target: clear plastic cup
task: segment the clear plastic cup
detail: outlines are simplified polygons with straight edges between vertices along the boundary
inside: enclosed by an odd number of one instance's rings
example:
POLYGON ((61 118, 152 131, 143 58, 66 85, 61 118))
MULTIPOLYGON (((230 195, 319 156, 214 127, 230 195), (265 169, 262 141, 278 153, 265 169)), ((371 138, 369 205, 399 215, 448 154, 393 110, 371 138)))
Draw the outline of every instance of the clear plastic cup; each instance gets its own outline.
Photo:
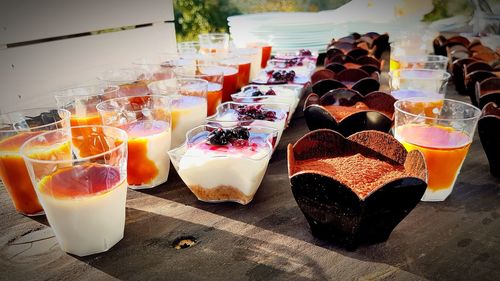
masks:
POLYGON ((167 96, 172 99, 172 106, 171 110, 172 122, 172 128, 171 147, 176 147, 185 141, 186 133, 191 129, 200 125, 205 124, 207 115, 207 102, 208 82, 202 79, 186 78, 177 78, 173 86, 170 81, 159 81, 151 83, 150 86, 154 94, 167 96))
MULTIPOLYGON (((63 108, 71 112, 70 122, 72 127, 87 125, 102 125, 101 118, 96 108, 96 105, 101 102, 110 99, 115 98, 119 96, 119 86, 104 86, 95 85, 91 86, 87 86, 64 89, 53 93, 59 108, 63 108)), ((71 130, 73 135, 82 137, 82 143, 74 142, 73 145, 75 145, 80 157, 85 157, 89 155, 99 153, 96 151, 88 151, 87 149, 93 147, 88 143, 94 141, 91 139, 86 137, 89 132, 87 132, 82 128, 76 129, 76 128, 71 130)))
POLYGON ((20 149, 39 199, 45 211, 49 223, 62 250, 75 255, 84 256, 107 251, 123 238, 125 222, 125 207, 127 191, 126 171, 127 159, 127 134, 121 129, 104 126, 93 125, 84 127, 91 132, 97 146, 106 147, 99 149, 102 153, 82 158, 77 157, 72 153, 71 146, 72 140, 80 137, 72 135, 70 130, 61 129, 41 134, 27 141, 20 149), (51 150, 49 158, 45 157, 47 152, 51 150))
POLYGON ((118 96, 132 96, 150 94, 149 90, 147 86, 152 78, 152 71, 147 71, 143 68, 139 67, 134 67, 130 68, 124 68, 108 70, 103 72, 97 79, 101 81, 101 85, 106 87, 111 86, 119 86, 118 96))
POLYGON ((229 34, 225 33, 207 33, 205 34, 199 34, 198 36, 200 47, 200 53, 204 54, 223 53, 228 52, 229 48, 229 34))
POLYGON ((240 89, 248 84, 252 80, 257 77, 261 70, 261 49, 256 47, 250 47, 246 48, 235 48, 230 51, 240 60, 239 71, 239 76, 238 81, 237 88, 240 89), (249 67, 249 73, 247 74, 248 69, 249 67), (250 65, 247 65, 249 61, 250 65))
POLYGON ((151 95, 139 96, 123 97, 104 101, 97 105, 97 109, 102 119, 103 124, 106 125, 120 128, 127 132, 128 136, 128 150, 127 181, 130 188, 135 189, 143 189, 155 187, 167 181, 170 167, 169 163, 169 158, 167 152, 170 148, 171 138, 171 99, 165 96, 151 95))
POLYGON ((224 82, 224 68, 219 66, 213 65, 208 65, 198 64, 193 67, 191 66, 187 66, 178 68, 174 71, 176 76, 180 79, 202 79, 208 81, 207 102, 207 116, 215 114, 218 105, 222 102, 222 98, 224 82))
POLYGON ((403 55, 391 57, 393 67, 391 67, 391 70, 412 69, 431 69, 445 71, 447 70, 448 62, 448 58, 444 56, 434 55, 403 55))
POLYGON ((400 70, 389 71, 389 81, 391 93, 396 99, 400 99, 423 96, 440 99, 444 98, 448 81, 451 75, 445 71, 430 69, 404 69, 400 70))
POLYGON ((186 42, 181 42, 177 44, 177 47, 179 54, 184 55, 194 55, 199 53, 200 49, 200 43, 197 41, 188 41, 186 42))
POLYGON ((428 186, 421 201, 443 201, 451 194, 462 165, 473 139, 474 133, 481 111, 477 108, 469 104, 449 99, 438 101, 432 99, 420 97, 400 100, 395 103, 395 124, 394 135, 405 147, 409 151, 417 149, 423 153, 426 161, 428 173, 428 186))
MULTIPOLYGON (((43 215, 44 213, 41 205, 37 197, 23 159, 20 153, 20 147, 28 140, 33 137, 48 131, 59 129, 64 129, 69 130, 70 124, 70 112, 64 109, 44 108, 35 108, 8 113, 0 115, 0 178, 9 194, 14 206, 19 213, 29 216, 43 215)), ((54 151, 48 150, 39 152, 40 157, 49 159, 54 151)))

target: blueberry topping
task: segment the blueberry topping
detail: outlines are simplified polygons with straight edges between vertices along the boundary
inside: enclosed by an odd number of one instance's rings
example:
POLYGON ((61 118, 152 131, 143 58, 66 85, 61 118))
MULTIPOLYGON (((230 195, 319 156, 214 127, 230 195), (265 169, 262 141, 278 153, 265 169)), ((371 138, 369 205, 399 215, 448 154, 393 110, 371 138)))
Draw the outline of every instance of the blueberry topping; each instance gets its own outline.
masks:
POLYGON ((210 144, 215 145, 226 145, 230 143, 237 146, 243 146, 248 143, 248 140, 250 136, 249 129, 242 127, 237 127, 232 129, 228 129, 218 128, 209 133, 207 139, 210 144))
POLYGON ((275 112, 271 110, 267 110, 263 109, 261 105, 241 105, 235 110, 239 113, 238 120, 242 121, 245 120, 260 120, 273 121, 277 119, 276 112, 275 112))
POLYGON ((295 71, 292 70, 288 71, 284 70, 278 71, 280 70, 274 70, 272 74, 272 78, 276 81, 289 82, 293 82, 294 79, 296 74, 295 75, 295 71))
POLYGON ((276 95, 275 91, 273 89, 269 89, 265 94, 266 95, 276 95))
POLYGON ((255 97, 258 96, 262 96, 265 94, 263 93, 259 90, 254 91, 251 95, 251 96, 255 97))

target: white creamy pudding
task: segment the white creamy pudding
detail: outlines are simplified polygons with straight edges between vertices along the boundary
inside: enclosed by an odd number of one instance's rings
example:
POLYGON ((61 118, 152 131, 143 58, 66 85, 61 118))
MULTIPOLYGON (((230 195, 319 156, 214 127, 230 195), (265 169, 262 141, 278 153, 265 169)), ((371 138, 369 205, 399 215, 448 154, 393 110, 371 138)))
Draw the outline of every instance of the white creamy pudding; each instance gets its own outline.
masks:
POLYGON ((123 238, 125 221, 125 208, 127 189, 127 183, 125 179, 120 179, 120 172, 115 168, 108 166, 94 163, 60 169, 53 174, 45 177, 38 183, 37 193, 47 216, 50 225, 55 233, 60 246, 63 251, 80 256, 84 256, 99 253, 108 250, 123 238))
POLYGON ((231 201, 246 204, 252 200, 264 176, 273 148, 269 142, 269 134, 254 133, 245 128, 237 127, 230 129, 218 128, 211 132, 204 131, 197 134, 183 147, 170 151, 171 155, 182 152, 177 158, 172 155, 172 159, 178 159, 179 163, 174 163, 178 173, 184 182, 199 200, 208 202, 231 201))
POLYGON ((172 102, 172 139, 171 143, 172 147, 176 147, 182 144, 186 139, 186 133, 193 128, 200 125, 205 124, 207 115, 207 99, 203 97, 191 96, 178 96, 172 102))
POLYGON ((149 188, 157 186, 167 181, 170 167, 170 162, 168 152, 170 148, 171 136, 170 124, 165 121, 153 120, 155 121, 137 121, 121 127, 128 133, 128 151, 127 180, 130 188, 137 189, 149 188))

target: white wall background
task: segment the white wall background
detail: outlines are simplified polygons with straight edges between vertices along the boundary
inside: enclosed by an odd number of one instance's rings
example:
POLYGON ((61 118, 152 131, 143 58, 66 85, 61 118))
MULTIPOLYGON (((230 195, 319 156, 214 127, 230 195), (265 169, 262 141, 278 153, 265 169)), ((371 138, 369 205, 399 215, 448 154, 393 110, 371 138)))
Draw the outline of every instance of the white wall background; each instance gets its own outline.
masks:
POLYGON ((50 0, 0 0, 0 112, 6 112, 24 108, 55 105, 55 101, 52 96, 52 91, 93 80, 98 74, 107 69, 127 65, 138 58, 175 50, 176 45, 173 18, 173 9, 172 0, 50 0), (147 24, 154 23, 149 26, 113 32, 25 45, 16 47, 9 47, 17 43, 113 28, 147 24))

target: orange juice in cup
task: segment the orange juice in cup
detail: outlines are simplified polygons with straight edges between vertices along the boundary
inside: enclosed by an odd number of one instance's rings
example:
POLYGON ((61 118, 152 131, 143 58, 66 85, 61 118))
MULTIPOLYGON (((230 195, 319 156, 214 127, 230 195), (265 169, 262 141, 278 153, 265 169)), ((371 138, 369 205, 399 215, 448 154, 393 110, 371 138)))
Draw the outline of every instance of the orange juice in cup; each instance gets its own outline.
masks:
POLYGON ((417 149, 424 154, 428 171, 428 187, 421 201, 443 201, 450 195, 472 141, 477 122, 481 113, 480 109, 465 103, 445 98, 440 105, 424 97, 399 100, 395 104, 395 136, 405 147, 408 151, 417 149))

